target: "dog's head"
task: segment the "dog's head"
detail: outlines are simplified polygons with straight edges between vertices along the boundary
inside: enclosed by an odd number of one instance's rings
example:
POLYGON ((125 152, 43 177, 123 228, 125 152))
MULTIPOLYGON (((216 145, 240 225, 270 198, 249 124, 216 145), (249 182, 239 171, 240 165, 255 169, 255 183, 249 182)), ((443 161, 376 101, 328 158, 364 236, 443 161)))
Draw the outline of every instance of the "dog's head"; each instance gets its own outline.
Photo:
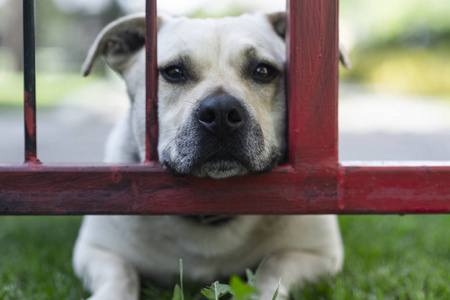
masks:
MULTIPOLYGON (((284 39, 285 29, 285 13, 267 15, 259 14, 219 19, 198 19, 158 17, 158 61, 159 77, 158 94, 159 138, 158 152, 162 163, 172 172, 179 175, 207 176, 217 178, 268 171, 282 159, 285 147, 285 72, 286 52, 284 39)), ((88 75, 97 57, 103 56, 108 64, 125 79, 132 104, 132 128, 139 155, 143 160, 145 151, 144 135, 145 125, 145 63, 144 44, 145 20, 143 15, 121 18, 109 25, 100 33, 92 47, 83 68, 84 75, 88 75)))

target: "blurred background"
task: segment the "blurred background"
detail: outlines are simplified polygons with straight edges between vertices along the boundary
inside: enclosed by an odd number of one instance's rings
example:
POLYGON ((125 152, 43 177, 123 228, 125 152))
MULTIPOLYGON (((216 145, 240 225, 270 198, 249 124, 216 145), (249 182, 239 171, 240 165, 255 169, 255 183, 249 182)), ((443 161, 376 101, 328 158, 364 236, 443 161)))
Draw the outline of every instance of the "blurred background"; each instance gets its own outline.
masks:
MULTIPOLYGON (((341 70, 340 102, 340 156, 342 160, 450 160, 450 2, 446 0, 368 0, 364 1, 340 0, 340 37, 350 54, 353 70, 341 70)), ((40 0, 36 2, 37 26, 36 44, 38 123, 38 156, 44 162, 101 162, 103 153, 103 145, 112 125, 128 105, 124 86, 120 79, 102 64, 98 64, 94 74, 84 79, 80 74, 80 67, 90 45, 103 26, 122 15, 145 10, 144 0, 40 0)), ((22 10, 22 0, 0 0, 0 163, 21 162, 23 158, 23 135, 22 98, 23 91, 22 10)), ((267 12, 285 10, 285 0, 208 1, 204 0, 166 0, 158 2, 158 11, 174 15, 185 15, 198 17, 232 15, 255 11, 267 12)))

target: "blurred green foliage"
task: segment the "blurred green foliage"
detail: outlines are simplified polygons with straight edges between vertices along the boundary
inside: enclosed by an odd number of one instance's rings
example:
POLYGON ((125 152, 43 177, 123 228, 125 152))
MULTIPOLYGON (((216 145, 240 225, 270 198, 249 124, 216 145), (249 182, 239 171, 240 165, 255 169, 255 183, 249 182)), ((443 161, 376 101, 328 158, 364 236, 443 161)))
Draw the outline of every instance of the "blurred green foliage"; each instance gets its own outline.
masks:
MULTIPOLYGON (((40 108, 52 106, 69 94, 89 85, 98 80, 99 78, 95 76, 84 78, 79 74, 75 73, 42 73, 37 75, 36 80, 36 94, 37 104, 40 108)), ((0 80, 1 84, 0 93, 0 107, 18 107, 23 105, 23 75, 20 73, 4 72, 0 72, 0 80)))
POLYGON ((370 45, 375 45, 385 44, 392 45, 405 43, 420 46, 428 46, 438 43, 445 43, 450 44, 450 2, 447 0, 432 0, 428 1, 420 0, 369 0, 365 1, 353 0, 340 0, 340 16, 343 21, 348 23, 355 35, 357 44, 370 45))
POLYGON ((351 71, 341 70, 341 77, 345 80, 350 80, 382 86, 386 89, 393 92, 435 95, 450 99, 450 47, 441 47, 429 50, 427 49, 416 49, 396 47, 388 47, 384 48, 379 48, 357 49, 350 54, 353 62, 353 68, 351 71))
POLYGON ((368 84, 380 85, 389 90, 397 92, 438 95, 450 99, 450 2, 446 0, 433 0, 429 1, 417 0, 398 0, 394 1, 380 0, 357 1, 353 0, 341 0, 341 28, 344 36, 352 42, 350 55, 353 63, 353 71, 341 71, 341 78, 368 84))

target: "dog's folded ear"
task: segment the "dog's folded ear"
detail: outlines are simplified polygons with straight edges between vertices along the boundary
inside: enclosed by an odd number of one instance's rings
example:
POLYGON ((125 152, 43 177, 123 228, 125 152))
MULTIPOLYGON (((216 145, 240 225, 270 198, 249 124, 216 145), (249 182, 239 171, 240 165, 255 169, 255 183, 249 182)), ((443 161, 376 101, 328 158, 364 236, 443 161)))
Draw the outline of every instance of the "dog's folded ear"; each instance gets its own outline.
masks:
POLYGON ((349 56, 345 48, 342 43, 339 42, 339 59, 342 64, 345 68, 349 70, 352 69, 352 64, 349 56))
MULTIPOLYGON (((107 25, 98 35, 93 44, 92 44, 82 68, 83 77, 89 75, 95 63, 99 57, 103 57, 108 65, 114 70, 121 74, 130 64, 130 58, 145 45, 145 14, 141 13, 123 17, 107 25)), ((158 18, 158 23, 161 23, 161 17, 158 18)))
POLYGON ((266 15, 267 19, 268 19, 269 23, 271 23, 276 33, 280 36, 284 38, 286 34, 286 31, 287 17, 285 12, 276 12, 274 13, 270 13, 266 15))
MULTIPOLYGON (((267 20, 268 18, 269 23, 271 23, 276 33, 280 36, 284 38, 286 34, 287 21, 286 14, 285 12, 278 12, 274 13, 271 13, 266 15, 267 20)), ((339 43, 339 59, 343 66, 348 69, 351 69, 351 62, 349 56, 347 52, 341 43, 339 43)))
POLYGON ((145 43, 145 14, 140 14, 123 17, 107 25, 98 35, 94 42, 91 46, 85 61, 82 67, 82 72, 83 76, 89 75, 95 63, 99 57, 103 57, 109 66, 116 71, 120 73, 126 68, 127 62, 131 55, 141 49, 145 43))

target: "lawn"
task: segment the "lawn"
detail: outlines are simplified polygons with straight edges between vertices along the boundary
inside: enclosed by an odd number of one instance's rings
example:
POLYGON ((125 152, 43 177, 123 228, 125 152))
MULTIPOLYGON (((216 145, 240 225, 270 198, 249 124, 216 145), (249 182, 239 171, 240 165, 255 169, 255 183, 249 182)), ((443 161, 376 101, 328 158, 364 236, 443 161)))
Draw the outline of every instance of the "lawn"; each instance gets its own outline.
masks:
MULTIPOLYGON (((346 260, 343 272, 334 279, 325 280, 320 284, 308 287, 302 291, 296 291, 293 299, 450 299, 450 215, 433 215, 411 216, 341 216, 340 220, 346 249, 346 260)), ((0 218, 0 299, 69 299, 78 300, 89 296, 83 290, 79 281, 74 277, 71 267, 71 254, 81 217, 26 217, 8 216, 0 218)), ((150 295, 160 295, 155 299, 172 299, 170 291, 161 291, 146 283, 144 289, 144 299, 149 299, 150 295)), ((203 299, 198 295, 192 297, 186 294, 186 299, 203 299)), ((212 283, 216 278, 210 278, 212 283)))

